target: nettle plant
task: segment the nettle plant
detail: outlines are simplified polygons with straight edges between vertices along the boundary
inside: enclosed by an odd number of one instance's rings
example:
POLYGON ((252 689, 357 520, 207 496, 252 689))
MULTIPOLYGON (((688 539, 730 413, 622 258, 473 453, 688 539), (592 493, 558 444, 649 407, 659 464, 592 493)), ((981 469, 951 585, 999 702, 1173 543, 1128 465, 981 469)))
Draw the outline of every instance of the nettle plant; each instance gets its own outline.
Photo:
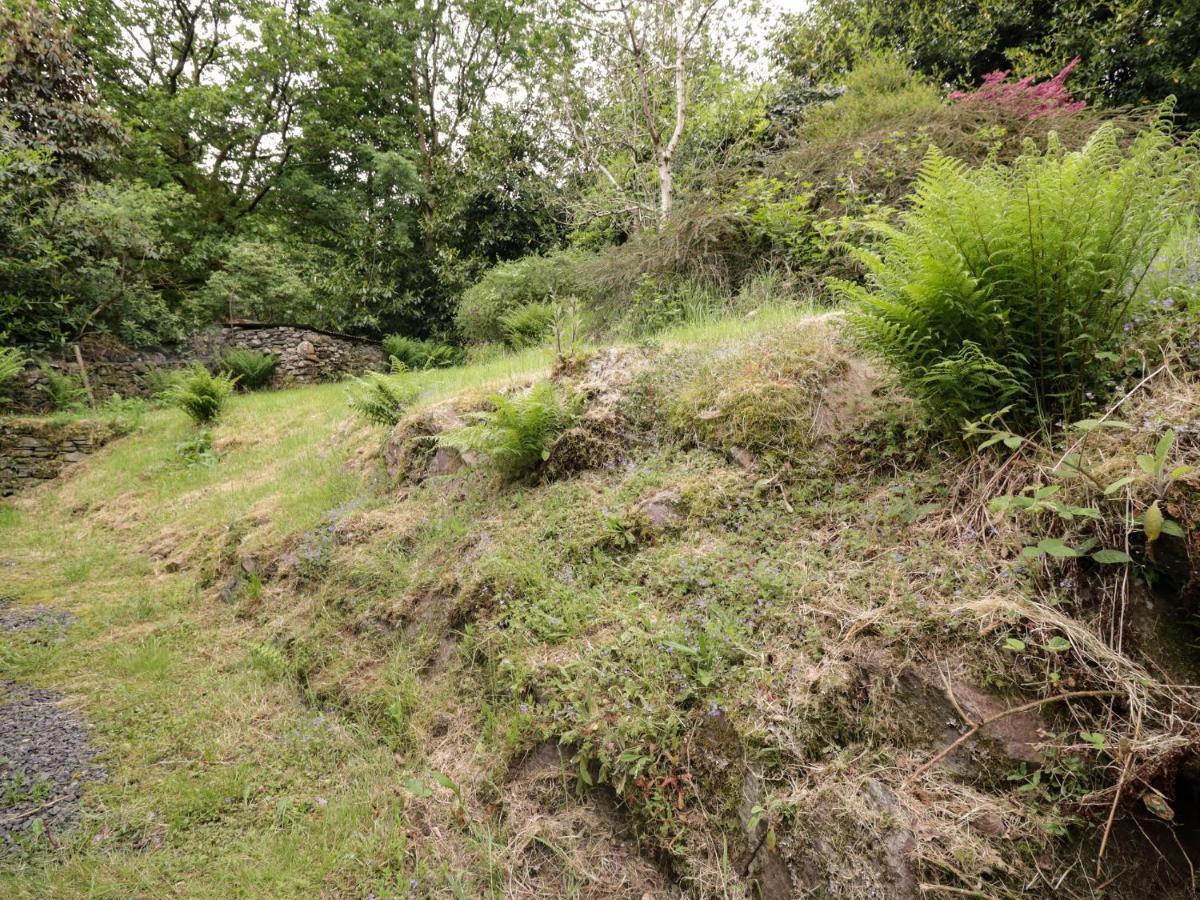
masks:
POLYGON ((894 369, 907 390, 953 436, 965 425, 1006 406, 1008 426, 1022 433, 1076 418, 1088 392, 1100 393, 1117 362, 1120 339, 1145 298, 1139 288, 1179 214, 1187 208, 1185 193, 1194 144, 1177 145, 1164 122, 1125 143, 1115 125, 1102 124, 1080 152, 1065 152, 1052 133, 1044 154, 1031 145, 1011 167, 990 162, 974 168, 931 148, 922 168, 911 204, 897 226, 878 225, 883 240, 877 249, 853 251, 870 273, 866 285, 841 283, 836 286, 852 303, 848 324, 863 349, 894 369))
MULTIPOLYGON (((1169 429, 1158 438, 1152 453, 1137 454, 1135 471, 1110 481, 1100 478, 1084 458, 1088 435, 1101 429, 1131 429, 1127 423, 1113 419, 1088 419, 1075 423, 1071 429, 1080 436, 1070 450, 1062 454, 1047 480, 1031 485, 1018 494, 1001 495, 990 500, 989 508, 996 513, 1017 513, 1031 521, 1040 532, 1061 531, 1059 536, 1030 537, 1020 556, 1028 559, 1089 557, 1099 564, 1123 564, 1136 562, 1131 552, 1133 540, 1140 533, 1147 559, 1152 558, 1155 542, 1165 535, 1183 538, 1186 534, 1181 525, 1164 514, 1167 497, 1174 485, 1194 471, 1193 466, 1170 463, 1176 434, 1169 429), (1118 539, 1107 541, 1121 546, 1105 546, 1097 535, 1107 531, 1118 539), (1080 526, 1091 522, 1092 536, 1079 535, 1080 526)), ((1049 449, 996 425, 999 414, 966 427, 967 438, 983 438, 979 450, 1001 444, 1014 451, 1027 446, 1049 455, 1049 449)))

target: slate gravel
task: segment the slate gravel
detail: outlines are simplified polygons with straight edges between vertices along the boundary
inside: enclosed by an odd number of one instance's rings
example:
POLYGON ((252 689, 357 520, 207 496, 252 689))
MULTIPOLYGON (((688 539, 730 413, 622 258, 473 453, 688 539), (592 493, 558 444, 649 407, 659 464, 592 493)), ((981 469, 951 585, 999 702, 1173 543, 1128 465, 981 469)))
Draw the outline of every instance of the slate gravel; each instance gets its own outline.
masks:
MULTIPOLYGON (((84 784, 103 777, 103 769, 94 763, 94 754, 84 722, 74 713, 62 706, 60 694, 26 685, 0 680, 0 854, 19 848, 38 832, 47 836, 40 839, 52 843, 76 822, 84 784)), ((71 614, 46 606, 18 606, 9 597, 0 597, 0 639, 25 631, 39 643, 48 633, 61 635, 74 622, 71 614)))
POLYGON ((26 630, 53 629, 66 630, 74 621, 70 613, 42 605, 26 606, 14 605, 10 598, 0 597, 0 633, 26 630))
POLYGON ((103 778, 104 770, 95 763, 87 729, 79 717, 61 705, 61 697, 53 692, 0 680, 0 847, 11 849, 17 846, 22 836, 28 837, 41 821, 41 829, 54 837, 71 827, 76 821, 83 788, 87 782, 103 778))

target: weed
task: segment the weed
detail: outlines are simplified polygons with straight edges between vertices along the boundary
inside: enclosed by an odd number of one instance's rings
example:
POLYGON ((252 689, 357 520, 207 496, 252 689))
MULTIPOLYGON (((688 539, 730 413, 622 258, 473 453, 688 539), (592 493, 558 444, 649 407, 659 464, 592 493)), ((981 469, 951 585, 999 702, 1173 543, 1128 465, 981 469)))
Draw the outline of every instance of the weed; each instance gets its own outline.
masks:
POLYGON ((59 372, 43 363, 40 367, 43 379, 40 386, 49 399, 52 407, 58 411, 68 411, 77 409, 84 405, 87 397, 82 381, 78 376, 59 372))
POLYGON ((394 366, 396 361, 403 365, 404 369, 416 371, 449 367, 461 364, 466 356, 460 348, 432 340, 423 340, 400 335, 390 335, 383 339, 383 348, 392 359, 394 366))
POLYGON ((6 396, 14 379, 23 371, 27 359, 24 353, 18 348, 0 347, 0 396, 6 396))

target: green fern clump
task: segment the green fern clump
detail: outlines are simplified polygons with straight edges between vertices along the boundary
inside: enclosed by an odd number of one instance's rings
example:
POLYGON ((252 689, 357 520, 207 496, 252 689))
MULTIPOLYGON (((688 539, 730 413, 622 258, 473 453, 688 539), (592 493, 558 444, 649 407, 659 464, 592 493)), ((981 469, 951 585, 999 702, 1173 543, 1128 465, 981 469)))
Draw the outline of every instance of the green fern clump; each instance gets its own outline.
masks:
POLYGON ((555 307, 548 303, 531 303, 511 311, 501 316, 499 321, 505 337, 505 341, 511 348, 521 349, 538 346, 548 341, 556 315, 555 307))
POLYGON ((205 368, 198 366, 186 371, 167 390, 163 397, 169 403, 184 411, 197 426, 209 424, 219 417, 225 404, 235 385, 235 380, 224 374, 214 375, 205 368))
POLYGON ((274 354, 239 348, 233 348, 224 353, 219 361, 220 369, 235 379, 238 387, 244 390, 252 390, 261 388, 267 385, 278 361, 278 357, 274 354))
POLYGON ((23 369, 26 362, 26 358, 23 352, 16 348, 0 347, 0 397, 6 396, 13 382, 23 369))
POLYGON ((396 425, 416 396, 416 390, 410 387, 398 385, 393 379, 380 373, 369 373, 363 377, 352 379, 349 394, 349 404, 355 412, 369 423, 391 427, 396 425))
POLYGON ((463 362, 464 354, 460 348, 430 340, 417 339, 400 335, 389 335, 383 341, 384 349, 394 361, 398 361, 408 370, 424 370, 454 366, 463 362))
POLYGON ((870 272, 867 286, 838 283, 839 290, 851 299, 850 327, 861 346, 895 369, 906 387, 949 431, 1004 408, 1010 428, 1032 429, 1077 412, 1087 392, 1099 392, 1110 373, 1120 339, 1141 299, 1138 288, 1180 210, 1192 146, 1174 144, 1164 125, 1145 131, 1123 150, 1116 127, 1103 124, 1079 152, 1064 152, 1052 134, 1045 154, 1029 146, 1011 168, 989 163, 974 169, 931 148, 919 177, 912 206, 896 228, 883 226, 880 251, 854 251, 870 272))
POLYGON ((67 373, 61 373, 42 363, 39 367, 43 376, 41 387, 48 397, 54 410, 59 411, 68 411, 77 410, 84 406, 87 396, 82 379, 78 376, 67 373))
POLYGON ((484 454, 499 471, 512 478, 533 472, 549 459, 549 448, 555 437, 572 424, 579 414, 580 399, 564 397, 552 381, 537 383, 524 397, 507 397, 499 394, 492 398, 492 410, 475 414, 476 424, 442 434, 439 443, 457 450, 484 454))

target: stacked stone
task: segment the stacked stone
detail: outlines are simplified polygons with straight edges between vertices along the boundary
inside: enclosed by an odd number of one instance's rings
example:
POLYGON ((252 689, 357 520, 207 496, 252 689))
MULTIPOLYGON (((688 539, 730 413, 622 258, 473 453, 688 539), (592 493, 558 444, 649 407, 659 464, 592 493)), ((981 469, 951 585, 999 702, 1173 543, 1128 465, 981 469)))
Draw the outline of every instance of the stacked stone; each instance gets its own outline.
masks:
POLYGON ((277 361, 272 380, 274 386, 320 383, 371 370, 385 370, 388 362, 387 355, 379 345, 369 341, 288 326, 271 326, 248 328, 228 328, 226 345, 277 355, 277 361))
POLYGON ((103 444, 111 434, 106 427, 88 422, 58 423, 24 419, 0 419, 0 496, 9 496, 35 483, 53 478, 59 474, 65 466, 80 460, 103 444))
MULTIPOLYGON (((168 369, 197 364, 212 366, 227 349, 236 347, 274 354, 278 359, 272 382, 273 386, 314 384, 374 370, 386 370, 389 361, 381 345, 367 340, 292 326, 225 325, 193 335, 186 345, 135 350, 118 345, 88 346, 83 351, 90 385, 97 400, 102 401, 116 395, 127 397, 149 396, 145 375, 151 368, 168 369)), ((48 397, 42 386, 48 380, 39 367, 30 364, 18 378, 3 409, 33 413, 50 411, 48 397)), ((48 367, 62 374, 77 376, 80 370, 72 357, 47 362, 48 367)))

